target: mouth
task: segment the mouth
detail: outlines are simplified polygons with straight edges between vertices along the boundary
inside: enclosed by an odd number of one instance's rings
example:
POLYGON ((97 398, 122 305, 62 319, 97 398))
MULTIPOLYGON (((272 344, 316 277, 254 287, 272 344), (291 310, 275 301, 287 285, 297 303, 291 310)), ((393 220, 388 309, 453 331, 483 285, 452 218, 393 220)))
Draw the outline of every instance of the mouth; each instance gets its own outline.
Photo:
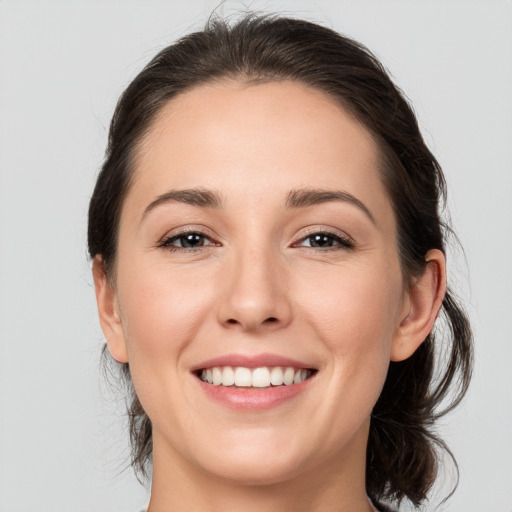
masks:
POLYGON ((300 368, 289 366, 264 366, 253 368, 241 366, 211 366, 213 367, 204 368, 197 370, 196 375, 202 382, 215 386, 220 386, 234 388, 250 388, 255 389, 298 385, 309 379, 316 373, 316 369, 306 368, 300 368))
POLYGON ((190 369, 204 395, 218 404, 237 411, 249 414, 272 409, 298 399, 303 396, 312 396, 307 390, 312 389, 312 382, 319 370, 311 366, 307 362, 294 359, 279 354, 265 353, 255 355, 233 353, 219 356, 200 363, 190 369))

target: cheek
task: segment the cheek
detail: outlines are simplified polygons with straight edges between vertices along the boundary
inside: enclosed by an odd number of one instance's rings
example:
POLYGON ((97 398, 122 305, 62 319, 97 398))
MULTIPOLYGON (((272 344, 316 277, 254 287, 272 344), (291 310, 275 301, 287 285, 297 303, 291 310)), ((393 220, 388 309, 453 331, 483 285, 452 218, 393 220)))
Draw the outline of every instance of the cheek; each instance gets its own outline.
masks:
MULTIPOLYGON (((342 269, 337 268, 328 273, 316 276, 312 273, 309 279, 296 285, 301 298, 297 301, 304 313, 309 316, 310 321, 332 341, 341 338, 354 341, 348 345, 354 345, 357 339, 360 343, 369 344, 376 343, 379 339, 391 339, 396 326, 396 321, 401 300, 401 280, 398 273, 387 275, 367 267, 342 269)), ((338 347, 343 351, 344 344, 338 347)))
MULTIPOLYGON (((148 359, 156 359, 156 364, 167 364, 171 361, 177 362, 176 357, 189 342, 194 338, 209 312, 214 299, 212 287, 198 273, 190 272, 185 273, 170 269, 164 265, 149 268, 120 277, 119 287, 120 307, 128 348, 130 363, 135 365, 148 359)), ((136 268, 125 265, 125 268, 136 268)))
MULTIPOLYGON (((168 267, 155 265, 148 269, 141 267, 125 276, 119 275, 120 312, 127 344, 131 378, 138 397, 148 415, 155 424, 162 425, 170 424, 175 425, 186 423, 191 406, 176 389, 186 389, 188 372, 184 371, 182 355, 193 341, 206 322, 206 318, 211 311, 214 297, 212 287, 205 286, 197 273, 171 272, 168 267)), ((137 269, 126 264, 124 268, 137 269)))
POLYGON ((370 371, 386 372, 390 357, 391 344, 397 325, 398 313, 402 297, 402 285, 399 267, 388 273, 384 265, 357 266, 332 268, 328 273, 322 268, 322 275, 310 274, 309 278, 297 284, 297 304, 301 310, 301 314, 314 329, 334 359, 345 367, 344 372, 355 371, 363 366, 370 371))
POLYGON ((310 272, 308 276, 295 283, 297 300, 296 304, 300 311, 297 316, 301 319, 302 332, 307 331, 309 338, 320 341, 319 349, 325 356, 325 371, 318 376, 322 379, 323 390, 322 399, 317 412, 311 418, 312 429, 317 432, 323 446, 334 451, 345 445, 353 432, 358 432, 367 421, 382 389, 389 365, 391 343, 396 325, 395 319, 401 298, 401 280, 399 271, 386 274, 385 267, 374 261, 375 265, 351 265, 334 267, 327 272, 324 266, 317 274, 310 272), (328 430, 324 428, 325 423, 331 426, 328 430))

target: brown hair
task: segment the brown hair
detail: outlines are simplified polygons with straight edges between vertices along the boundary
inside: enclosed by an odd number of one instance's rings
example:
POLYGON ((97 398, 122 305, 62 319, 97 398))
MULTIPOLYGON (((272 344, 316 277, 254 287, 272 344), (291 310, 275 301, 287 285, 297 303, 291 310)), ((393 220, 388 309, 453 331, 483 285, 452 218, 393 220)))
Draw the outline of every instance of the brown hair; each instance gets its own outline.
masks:
MULTIPOLYGON (((223 20, 211 19, 203 31, 190 34, 160 52, 131 83, 120 98, 111 123, 106 157, 90 203, 88 238, 90 257, 101 255, 109 278, 114 276, 120 211, 129 186, 136 147, 162 107, 176 95, 195 86, 218 79, 231 78, 247 84, 263 81, 293 80, 323 91, 340 104, 370 131, 378 142, 382 153, 382 177, 394 209, 398 228, 398 245, 403 274, 407 283, 424 270, 426 251, 435 248, 445 251, 445 238, 449 230, 441 221, 439 211, 445 200, 445 182, 440 166, 423 141, 413 111, 378 60, 362 45, 329 29, 307 21, 271 16, 259 16, 249 14, 231 26, 223 20)), ((450 451, 433 430, 434 422, 460 402, 470 380, 472 364, 472 335, 466 315, 448 290, 441 311, 445 326, 442 332, 429 335, 413 356, 403 362, 391 362, 385 385, 372 413, 367 453, 366 488, 369 495, 375 503, 385 500, 397 503, 406 498, 416 505, 425 500, 438 472, 439 449, 450 451)), ((152 453, 151 423, 131 386, 131 401, 129 410, 132 465, 139 474, 146 476, 152 453)), ((127 385, 132 386, 128 364, 121 367, 127 385)))

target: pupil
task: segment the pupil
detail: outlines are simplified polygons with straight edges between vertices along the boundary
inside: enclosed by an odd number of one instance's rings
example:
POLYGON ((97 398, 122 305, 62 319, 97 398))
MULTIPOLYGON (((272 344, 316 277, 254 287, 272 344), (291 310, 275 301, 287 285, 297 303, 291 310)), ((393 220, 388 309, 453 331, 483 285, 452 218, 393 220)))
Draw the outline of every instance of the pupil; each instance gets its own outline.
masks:
POLYGON ((331 246, 333 245, 333 241, 331 237, 327 235, 323 235, 319 234, 318 235, 314 235, 312 238, 311 245, 314 247, 318 247, 331 246))
POLYGON ((201 245, 200 241, 201 243, 202 236, 198 234, 188 234, 183 237, 182 241, 182 245, 185 247, 192 247, 196 246, 201 245))

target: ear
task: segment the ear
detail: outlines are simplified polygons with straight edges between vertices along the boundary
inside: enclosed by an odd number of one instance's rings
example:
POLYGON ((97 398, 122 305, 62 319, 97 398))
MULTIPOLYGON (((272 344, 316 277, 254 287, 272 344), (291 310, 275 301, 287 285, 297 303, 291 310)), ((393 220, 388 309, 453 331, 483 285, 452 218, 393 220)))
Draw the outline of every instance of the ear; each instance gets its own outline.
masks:
POLYGON ((426 338, 431 331, 440 309, 446 292, 446 262, 444 254, 439 249, 432 249, 425 256, 426 264, 423 274, 415 280, 404 301, 404 309, 392 343, 391 356, 391 361, 401 361, 410 357, 426 338))
POLYGON ((115 288, 109 281, 107 277, 101 256, 95 256, 92 267, 96 298, 101 328, 107 341, 108 348, 111 355, 117 362, 122 363, 128 362, 128 356, 126 342, 123 329, 120 318, 116 292, 115 288))

